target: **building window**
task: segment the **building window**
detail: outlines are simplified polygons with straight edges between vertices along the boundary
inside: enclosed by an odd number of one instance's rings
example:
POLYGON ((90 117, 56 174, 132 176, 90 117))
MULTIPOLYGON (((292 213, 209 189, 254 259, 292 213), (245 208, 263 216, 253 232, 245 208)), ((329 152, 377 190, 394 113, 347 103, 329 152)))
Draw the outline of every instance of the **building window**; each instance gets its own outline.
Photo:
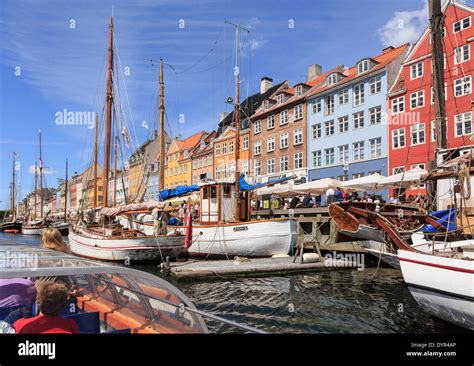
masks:
POLYGON ((255 121, 254 126, 254 134, 257 134, 261 132, 261 122, 262 121, 259 120, 255 121))
POLYGON ((357 66, 358 68, 358 74, 360 74, 365 72, 369 70, 369 60, 362 60, 364 61, 360 61, 357 66))
POLYGON ((410 67, 410 79, 412 80, 420 77, 423 76, 423 63, 421 60, 420 62, 413 64, 410 67))
POLYGON ((321 167, 322 165, 322 154, 321 150, 317 150, 319 151, 313 151, 312 154, 313 163, 313 167, 321 167))
POLYGON ((295 154, 294 155, 294 169, 299 169, 303 168, 303 152, 299 152, 295 154))
POLYGON ((195 160, 193 160, 193 169, 196 169, 197 167, 197 161, 195 160))
POLYGON ((399 174, 405 172, 405 167, 403 166, 398 166, 400 167, 395 167, 392 169, 393 175, 399 174))
POLYGON ((376 137, 378 138, 369 139, 369 158, 374 158, 381 157, 382 155, 382 138, 380 137, 376 137))
POLYGON ((339 163, 342 164, 343 164, 349 161, 349 147, 347 144, 345 145, 338 146, 338 153, 339 163))
POLYGON ((267 139, 267 152, 271 152, 275 150, 275 138, 273 137, 271 137, 267 139))
POLYGON ((375 106, 377 107, 370 108, 369 111, 369 121, 370 125, 380 124, 382 120, 382 117, 381 106, 375 106))
POLYGON ((261 153, 261 141, 256 141, 254 144, 254 155, 260 155, 261 153))
POLYGON ((331 95, 327 95, 325 98, 325 115, 333 114, 334 112, 334 96, 332 93, 331 95))
POLYGON ((348 116, 344 116, 338 119, 339 133, 343 133, 348 131, 349 127, 349 123, 348 116))
POLYGON ((274 128, 275 126, 275 120, 274 115, 272 115, 267 117, 267 129, 269 130, 274 128))
POLYGON ((332 121, 327 121, 323 124, 325 124, 325 134, 326 136, 330 136, 334 134, 335 132, 334 124, 334 120, 330 120, 332 121))
POLYGON ((280 134, 280 149, 283 149, 288 147, 289 134, 287 132, 280 134))
POLYGON ((334 73, 330 74, 327 78, 327 85, 329 86, 334 84, 337 83, 338 79, 337 81, 338 76, 337 73, 334 73))
POLYGON ((454 120, 455 118, 455 135, 456 137, 466 135, 470 135, 472 132, 472 112, 468 112, 456 115, 455 114, 454 120))
POLYGON ((382 84, 381 76, 377 76, 375 77, 370 79, 369 82, 369 94, 373 95, 374 94, 381 92, 382 84))
POLYGON ((455 48, 454 57, 454 64, 460 64, 466 61, 470 60, 470 44, 468 44, 455 48))
POLYGON ((418 124, 413 124, 411 127, 411 145, 415 145, 424 144, 425 142, 425 125, 424 123, 420 123, 418 124))
POLYGON ((280 171, 283 172, 289 170, 289 163, 288 156, 283 156, 281 157, 280 158, 280 171))
POLYGON ((249 146, 249 138, 248 136, 244 136, 243 139, 243 150, 248 150, 249 146))
POLYGON ((418 91, 410 94, 410 103, 411 109, 415 109, 421 107, 423 107, 424 103, 424 90, 420 91, 418 91))
POLYGON ((231 141, 229 143, 229 153, 232 153, 234 150, 234 143, 235 142, 231 141))
POLYGON ((353 173, 352 175, 352 179, 356 179, 364 177, 364 173, 353 173))
POLYGON ((335 153, 334 148, 328 148, 324 150, 325 161, 325 165, 334 165, 335 163, 335 153))
POLYGON ((267 174, 271 174, 275 173, 275 161, 274 159, 270 159, 268 160, 267 161, 267 174))
POLYGON ((392 100, 392 113, 395 114, 399 113, 404 112, 404 96, 400 97, 399 97, 392 100))
POLYGON ((259 161, 255 161, 254 166, 254 168, 255 176, 259 176, 262 175, 261 166, 261 162, 259 161))
POLYGON ((401 148, 405 147, 405 128, 400 128, 392 131, 392 143, 393 149, 401 148))
POLYGON ((453 23, 453 33, 457 33, 471 26, 471 17, 469 16, 467 17, 462 19, 458 21, 453 23))
POLYGON ((454 95, 457 97, 465 95, 471 93, 471 76, 467 76, 462 78, 454 80, 454 95))
POLYGON ((277 104, 282 104, 284 101, 284 97, 283 93, 279 94, 277 96, 277 104))
POLYGON ((416 164, 411 164, 410 169, 411 170, 417 169, 421 169, 424 170, 425 168, 425 164, 423 163, 414 163, 416 164))
POLYGON ((353 97, 354 102, 354 106, 358 106, 364 103, 364 85, 365 84, 361 83, 356 85, 353 87, 353 92, 354 96, 353 97))
POLYGON ((354 129, 356 129, 364 127, 364 111, 359 111, 361 112, 354 113, 353 116, 354 129))
POLYGON ((280 125, 283 125, 288 123, 288 110, 285 110, 280 112, 280 125))
POLYGON ((218 144, 216 144, 215 149, 215 154, 216 156, 220 156, 220 145, 218 144))
POLYGON ((228 154, 227 153, 227 143, 223 143, 222 146, 222 155, 228 154))
POLYGON ((296 94, 297 96, 301 96, 303 93, 303 87, 302 85, 298 85, 296 89, 296 94))
POLYGON ((312 138, 315 139, 321 138, 322 134, 322 128, 321 123, 317 123, 317 124, 312 125, 312 138))
POLYGON ((294 120, 297 120, 303 118, 303 106, 304 105, 300 104, 294 107, 294 116, 295 114, 294 120))
POLYGON ((363 141, 361 141, 353 143, 353 160, 356 161, 362 160, 365 158, 364 143, 363 141))
POLYGON ((294 130, 294 145, 298 145, 303 143, 303 129, 301 128, 294 130))
POLYGON ((313 102, 312 107, 312 113, 315 114, 321 112, 322 108, 321 103, 322 105, 321 100, 316 101, 318 102, 313 102))
POLYGON ((348 103, 349 99, 349 93, 348 89, 342 89, 338 94, 339 105, 343 105, 348 103))

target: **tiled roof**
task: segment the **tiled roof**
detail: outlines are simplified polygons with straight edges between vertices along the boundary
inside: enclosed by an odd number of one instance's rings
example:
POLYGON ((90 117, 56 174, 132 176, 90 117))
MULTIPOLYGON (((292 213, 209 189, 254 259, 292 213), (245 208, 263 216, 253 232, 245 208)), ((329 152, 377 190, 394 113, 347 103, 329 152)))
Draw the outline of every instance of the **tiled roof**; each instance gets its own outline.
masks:
POLYGON ((311 96, 347 83, 359 77, 360 76, 365 75, 371 72, 382 69, 395 59, 401 55, 406 51, 410 44, 406 43, 398 47, 380 54, 372 58, 377 64, 373 68, 366 72, 362 74, 357 74, 357 66, 354 66, 346 70, 342 73, 346 76, 338 82, 329 86, 315 87, 307 96, 311 96))
POLYGON ((192 155, 198 155, 207 153, 211 151, 212 151, 211 144, 211 143, 214 139, 216 135, 216 131, 213 131, 207 135, 204 139, 204 140, 206 143, 206 144, 203 148, 200 143, 196 146, 192 152, 192 155))
POLYGON ((183 140, 174 140, 179 150, 180 154, 180 156, 179 160, 187 159, 191 157, 192 155, 192 151, 190 151, 188 156, 184 159, 184 151, 188 150, 192 150, 201 140, 203 136, 206 132, 205 131, 201 131, 197 133, 196 133, 189 137, 183 140))

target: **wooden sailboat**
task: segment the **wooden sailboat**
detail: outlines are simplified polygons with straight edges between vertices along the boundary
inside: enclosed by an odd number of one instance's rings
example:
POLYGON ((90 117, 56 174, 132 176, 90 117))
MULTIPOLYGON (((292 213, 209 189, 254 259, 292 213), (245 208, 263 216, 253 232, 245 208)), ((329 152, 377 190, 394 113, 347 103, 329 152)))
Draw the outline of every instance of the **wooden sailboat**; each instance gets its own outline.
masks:
POLYGON ((67 211, 68 189, 68 161, 66 158, 66 169, 64 185, 65 185, 64 209, 64 220, 59 220, 52 222, 50 226, 51 228, 59 230, 59 232, 63 235, 68 235, 69 231, 69 224, 67 221, 67 211))
POLYGON ((12 176, 11 186, 10 209, 10 216, 7 220, 0 224, 0 232, 13 233, 20 233, 22 229, 22 224, 17 218, 17 212, 15 209, 15 173, 16 165, 15 156, 17 155, 13 152, 12 176))
MULTIPOLYGON (((139 230, 125 228, 110 221, 112 217, 116 217, 119 213, 127 215, 131 211, 138 208, 152 209, 157 207, 145 205, 141 206, 129 205, 116 210, 108 208, 109 200, 109 177, 112 121, 113 85, 113 18, 110 17, 108 49, 108 73, 106 107, 105 142, 103 181, 102 224, 86 224, 82 221, 70 229, 69 236, 69 241, 71 252, 81 256, 103 260, 117 261, 130 260, 148 260, 152 261, 163 260, 168 256, 172 259, 178 257, 184 246, 184 236, 178 233, 171 235, 149 235, 139 230)), ((162 64, 160 70, 160 83, 163 76, 162 64)))

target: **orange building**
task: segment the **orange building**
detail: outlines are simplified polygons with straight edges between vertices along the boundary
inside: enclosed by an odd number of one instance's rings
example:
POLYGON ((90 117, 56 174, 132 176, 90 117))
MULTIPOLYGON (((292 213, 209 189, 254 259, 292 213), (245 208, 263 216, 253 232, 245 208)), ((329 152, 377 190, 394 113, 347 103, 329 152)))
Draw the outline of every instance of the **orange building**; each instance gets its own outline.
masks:
MULTIPOLYGON (((220 136, 214 140, 214 162, 215 180, 234 178, 236 166, 236 129, 232 126, 227 126, 220 136)), ((248 175, 249 173, 250 158, 249 151, 249 129, 248 128, 240 130, 240 155, 238 163, 239 165, 239 172, 248 175)))
POLYGON ((214 140, 216 135, 216 131, 212 131, 196 146, 192 152, 192 184, 197 184, 201 181, 214 179, 214 140))

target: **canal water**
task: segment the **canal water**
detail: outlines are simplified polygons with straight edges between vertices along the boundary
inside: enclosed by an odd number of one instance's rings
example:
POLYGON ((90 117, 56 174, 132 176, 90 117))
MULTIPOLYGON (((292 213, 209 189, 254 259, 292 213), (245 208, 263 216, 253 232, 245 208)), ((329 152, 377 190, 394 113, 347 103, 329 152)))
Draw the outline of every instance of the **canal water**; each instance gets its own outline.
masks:
MULTIPOLYGON (((442 333, 466 332, 461 328, 432 317, 424 312, 415 302, 403 281, 402 272, 389 268, 368 268, 362 271, 354 269, 345 269, 315 273, 259 278, 249 278, 226 280, 201 280, 180 282, 164 277, 178 287, 191 299, 198 309, 274 333, 442 333)), ((0 233, 0 237, 8 238, 32 245, 39 245, 40 238, 0 233)), ((211 331, 215 333, 237 332, 232 328, 212 321, 208 324, 211 331)), ((133 265, 134 268, 162 276, 156 264, 133 265)))

